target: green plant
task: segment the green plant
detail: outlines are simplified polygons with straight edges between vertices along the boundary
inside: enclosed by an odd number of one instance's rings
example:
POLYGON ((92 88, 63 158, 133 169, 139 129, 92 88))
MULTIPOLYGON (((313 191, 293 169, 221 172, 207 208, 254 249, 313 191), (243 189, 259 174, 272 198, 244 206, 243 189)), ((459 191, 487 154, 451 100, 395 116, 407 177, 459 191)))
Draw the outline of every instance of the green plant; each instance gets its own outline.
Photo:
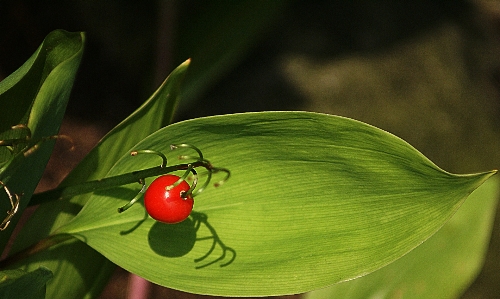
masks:
MULTIPOLYGON (((57 133, 83 51, 84 34, 56 31, 51 33, 33 56, 17 71, 0 83, 1 125, 0 179, 5 192, 0 199, 0 211, 7 211, 10 223, 0 235, 0 240, 4 249, 22 212, 29 204, 40 204, 33 216, 25 223, 4 260, 0 262, 3 277, 0 292, 18 297, 43 298, 45 286, 48 298, 77 298, 97 296, 116 264, 157 284, 194 293, 228 296, 261 296, 303 293, 342 282, 333 292, 345 295, 356 281, 372 281, 364 286, 371 292, 387 284, 391 274, 407 267, 406 261, 417 263, 436 255, 445 264, 449 252, 474 252, 470 264, 447 288, 430 284, 426 292, 444 291, 443 297, 452 297, 462 290, 481 262, 483 249, 487 242, 499 183, 491 179, 472 196, 479 197, 473 206, 467 206, 466 198, 497 171, 457 176, 442 170, 403 140, 382 130, 352 119, 310 112, 266 112, 225 115, 194 119, 169 125, 180 95, 193 87, 181 84, 190 62, 181 64, 142 106, 106 135, 96 147, 53 192, 32 195, 52 150, 52 137, 57 133), (219 176, 222 181, 226 179, 221 172, 231 171, 231 178, 223 188, 207 188, 197 199, 195 209, 189 218, 177 224, 164 224, 149 218, 141 205, 127 206, 139 190, 136 182, 175 171, 191 171, 195 165, 205 168, 207 176, 219 176), (193 163, 156 166, 151 155, 130 156, 136 149, 145 149, 166 155, 165 161, 178 161, 170 150, 170 144, 196 144, 201 151, 193 163), (477 240, 471 244, 462 242, 446 248, 454 240, 473 237, 477 240), (477 219, 477 223, 464 227, 463 219, 477 219), (12 201, 18 195, 19 203, 14 212, 12 201), (125 206, 128 211, 118 214, 117 209, 125 206)), ((421 268, 414 276, 408 274, 404 281, 426 281, 421 268)), ((358 292, 353 297, 366 295, 360 286, 353 286, 358 292)), ((444 272, 438 277, 449 276, 449 272, 444 272)))

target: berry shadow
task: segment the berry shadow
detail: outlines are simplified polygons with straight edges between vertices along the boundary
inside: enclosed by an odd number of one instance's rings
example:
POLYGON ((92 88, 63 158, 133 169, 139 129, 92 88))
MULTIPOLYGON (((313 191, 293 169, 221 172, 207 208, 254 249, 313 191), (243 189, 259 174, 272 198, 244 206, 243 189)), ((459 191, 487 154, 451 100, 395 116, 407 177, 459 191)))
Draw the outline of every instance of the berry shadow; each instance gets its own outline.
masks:
POLYGON ((159 222, 155 222, 151 228, 148 235, 148 241, 150 246, 153 251, 162 256, 169 257, 180 257, 185 255, 191 251, 196 241, 196 232, 194 222, 192 219, 188 218, 185 220, 176 224, 166 224, 159 222))
POLYGON ((180 223, 174 224, 165 224, 157 221, 151 228, 148 235, 149 244, 152 250, 158 254, 167 257, 181 257, 189 253, 193 248, 196 242, 211 241, 212 243, 206 254, 194 260, 196 269, 201 269, 218 263, 221 268, 229 265, 236 259, 236 251, 230 247, 226 246, 219 237, 214 227, 208 221, 208 217, 206 214, 193 211, 190 217, 180 223), (197 234, 202 224, 211 232, 209 236, 198 237, 197 234), (218 257, 214 257, 214 252, 218 245, 223 252, 218 257))

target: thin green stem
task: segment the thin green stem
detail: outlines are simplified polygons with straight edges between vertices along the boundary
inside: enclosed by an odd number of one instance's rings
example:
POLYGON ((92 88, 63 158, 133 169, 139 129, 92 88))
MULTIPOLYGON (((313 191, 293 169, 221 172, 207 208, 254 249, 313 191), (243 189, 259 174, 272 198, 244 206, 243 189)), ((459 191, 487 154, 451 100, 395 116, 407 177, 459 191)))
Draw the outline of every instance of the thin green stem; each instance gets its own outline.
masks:
POLYGON ((180 148, 189 148, 195 150, 198 154, 199 157, 196 159, 200 161, 204 160, 203 154, 202 154, 201 150, 194 146, 189 144, 173 144, 170 146, 171 150, 174 150, 180 148))
POLYGON ((196 189, 196 193, 193 193, 193 196, 195 196, 202 192, 209 184, 212 176, 212 171, 208 171, 207 173, 207 177, 203 185, 197 190, 196 189))
POLYGON ((146 190, 146 186, 144 180, 140 178, 139 182, 142 186, 141 190, 138 193, 130 202, 123 206, 119 208, 118 209, 118 213, 122 213, 123 212, 129 208, 136 202, 140 199, 142 195, 145 191, 146 190))
POLYGON ((231 174, 231 173, 228 169, 224 168, 220 168, 216 167, 214 168, 212 168, 211 171, 213 173, 223 172, 227 174, 226 175, 223 179, 219 181, 214 184, 215 187, 218 187, 225 183, 230 178, 231 174))
MULTIPOLYGON (((191 195, 196 187, 198 182, 198 176, 197 171, 193 168, 191 168, 190 171, 191 172, 193 173, 194 178, 190 188, 182 195, 183 198, 187 198, 187 196, 191 195)), ((185 173, 185 177, 187 178, 187 176, 185 173)), ((193 195, 194 197, 194 194, 193 195)))
POLYGON ((78 195, 92 192, 97 190, 108 189, 114 187, 138 182, 141 179, 157 176, 180 170, 187 170, 191 164, 194 167, 204 167, 210 170, 211 166, 202 161, 197 161, 189 164, 181 164, 164 167, 158 166, 128 173, 96 180, 90 181, 83 183, 54 189, 44 192, 36 194, 30 199, 30 205, 35 205, 59 199, 68 198, 78 195))
POLYGON ((161 167, 166 167, 167 163, 167 159, 165 155, 162 153, 158 151, 152 150, 135 150, 130 153, 131 156, 135 156, 139 154, 153 154, 159 156, 161 159, 162 157, 162 162, 161 167))
POLYGON ((18 124, 18 125, 13 126, 12 125, 11 130, 25 130, 26 132, 26 136, 25 134, 24 138, 20 138, 8 139, 0 140, 0 146, 4 146, 11 147, 21 143, 28 143, 28 142, 31 138, 31 131, 26 125, 22 124, 18 124))

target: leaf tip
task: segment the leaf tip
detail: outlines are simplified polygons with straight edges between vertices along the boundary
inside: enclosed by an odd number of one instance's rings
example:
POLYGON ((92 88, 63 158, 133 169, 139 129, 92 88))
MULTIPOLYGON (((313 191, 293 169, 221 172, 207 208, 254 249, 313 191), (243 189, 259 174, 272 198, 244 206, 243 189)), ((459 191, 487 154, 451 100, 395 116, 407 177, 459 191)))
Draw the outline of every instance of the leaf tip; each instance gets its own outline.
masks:
POLYGON ((482 173, 479 174, 479 175, 481 178, 479 183, 478 186, 482 185, 482 184, 494 175, 497 174, 498 170, 495 169, 493 170, 482 173))
POLYGON ((494 175, 498 173, 498 170, 496 169, 489 171, 485 173, 486 177, 486 179, 487 179, 494 175))
POLYGON ((181 66, 185 67, 190 65, 192 58, 189 58, 183 62, 180 66, 181 66))

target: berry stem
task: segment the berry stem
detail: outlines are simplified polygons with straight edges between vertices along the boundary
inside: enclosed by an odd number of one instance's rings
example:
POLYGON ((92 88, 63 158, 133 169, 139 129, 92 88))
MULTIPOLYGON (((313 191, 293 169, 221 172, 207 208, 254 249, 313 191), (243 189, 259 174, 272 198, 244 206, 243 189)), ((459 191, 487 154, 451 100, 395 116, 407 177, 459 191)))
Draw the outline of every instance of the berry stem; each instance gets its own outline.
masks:
POLYGON ((194 146, 189 144, 173 144, 170 146, 171 150, 174 150, 180 148, 188 148, 192 149, 196 151, 199 157, 196 159, 200 161, 203 160, 204 160, 203 154, 202 154, 201 150, 194 146))
POLYGON ((165 155, 162 153, 158 151, 152 150, 135 150, 130 153, 131 156, 135 156, 139 154, 153 154, 158 156, 162 158, 162 162, 161 167, 166 167, 167 163, 167 159, 165 155))
POLYGON ((146 187, 145 183, 143 179, 140 179, 139 182, 142 186, 141 190, 139 192, 130 202, 123 206, 119 208, 118 207, 118 212, 121 213, 129 208, 138 200, 139 200, 142 195, 146 191, 146 187))
POLYGON ((31 205, 35 205, 59 199, 69 198, 78 195, 92 192, 96 190, 100 190, 133 183, 139 182, 140 179, 162 175, 175 171, 182 170, 187 170, 190 166, 195 167, 203 167, 209 169, 213 167, 204 161, 197 161, 186 164, 180 164, 166 167, 158 166, 128 173, 96 180, 90 181, 75 185, 61 187, 36 194, 32 197, 29 204, 31 205))

